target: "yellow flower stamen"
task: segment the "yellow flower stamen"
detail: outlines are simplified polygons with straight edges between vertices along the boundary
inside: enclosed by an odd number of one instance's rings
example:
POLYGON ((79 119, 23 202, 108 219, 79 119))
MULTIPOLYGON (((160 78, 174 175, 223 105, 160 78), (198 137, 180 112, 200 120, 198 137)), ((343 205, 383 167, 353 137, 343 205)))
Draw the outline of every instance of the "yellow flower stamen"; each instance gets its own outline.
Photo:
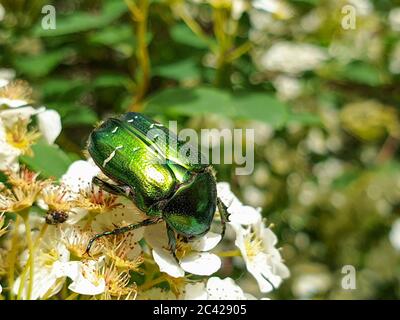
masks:
POLYGON ((8 225, 5 225, 5 221, 4 214, 5 213, 0 214, 0 237, 4 235, 7 231, 7 229, 8 225))
MULTIPOLYGON (((80 228, 71 227, 62 231, 61 239, 69 251, 71 255, 70 260, 80 260, 83 258, 89 258, 85 254, 86 249, 90 239, 95 235, 89 232, 81 230, 80 228)), ((96 241, 91 248, 90 255, 92 257, 97 257, 101 252, 103 248, 101 241, 96 241)))
POLYGON ((8 181, 11 185, 11 188, 2 188, 0 195, 0 211, 11 212, 19 212, 32 206, 37 199, 41 191, 49 182, 48 180, 37 180, 38 174, 32 172, 24 168, 22 168, 19 173, 7 172, 6 173, 8 176, 8 181))
POLYGON ((27 102, 31 102, 32 92, 32 90, 27 82, 22 80, 16 80, 1 88, 0 91, 0 98, 6 98, 12 100, 22 100, 27 102))
POLYGON ((97 214, 105 212, 110 211, 123 205, 117 201, 118 197, 114 195, 105 192, 101 189, 97 190, 97 191, 92 188, 89 190, 81 190, 79 198, 74 201, 76 207, 84 208, 92 213, 97 214))
POLYGON ((129 300, 134 300, 137 295, 137 288, 136 284, 130 284, 130 277, 129 273, 125 272, 119 272, 117 267, 113 264, 109 267, 103 267, 103 273, 106 284, 106 289, 104 293, 101 298, 107 300, 114 298, 120 300, 120 299, 129 300))
POLYGON ((73 206, 73 203, 67 199, 68 191, 67 189, 63 187, 53 186, 43 190, 41 195, 43 200, 48 206, 50 211, 66 212, 70 211, 73 206))
POLYGON ((132 249, 133 251, 135 245, 140 246, 136 243, 133 244, 129 241, 130 233, 123 235, 123 239, 119 241, 116 237, 109 239, 104 239, 105 245, 105 251, 107 256, 112 260, 116 267, 121 269, 135 271, 139 271, 140 265, 145 261, 142 255, 137 256, 132 259, 129 258, 129 254, 132 249))
POLYGON ((179 236, 178 237, 176 244, 176 255, 178 259, 182 259, 185 256, 190 252, 192 251, 190 244, 185 241, 179 236))
POLYGON ((37 141, 41 135, 38 130, 34 129, 29 129, 29 124, 30 120, 26 119, 19 119, 11 126, 6 128, 6 140, 8 144, 21 151, 21 154, 31 156, 34 154, 31 148, 32 145, 37 142, 37 141))
POLYGON ((244 241, 245 248, 247 255, 250 259, 253 258, 263 251, 263 242, 261 238, 260 240, 254 232, 251 232, 245 236, 244 241))

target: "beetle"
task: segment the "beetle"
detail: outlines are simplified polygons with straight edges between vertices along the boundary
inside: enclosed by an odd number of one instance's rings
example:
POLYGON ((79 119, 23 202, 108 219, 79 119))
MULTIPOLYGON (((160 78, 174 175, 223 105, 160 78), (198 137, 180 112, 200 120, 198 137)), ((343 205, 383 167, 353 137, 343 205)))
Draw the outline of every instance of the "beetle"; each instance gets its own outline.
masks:
POLYGON ((196 147, 178 139, 176 135, 161 124, 139 113, 129 112, 117 117, 113 117, 106 120, 91 132, 88 141, 88 151, 94 162, 107 177, 111 179, 112 183, 104 181, 98 177, 93 177, 93 183, 108 192, 113 194, 127 197, 135 203, 137 207, 149 217, 139 223, 129 225, 95 235, 89 242, 86 250, 88 254, 94 241, 103 236, 116 235, 142 227, 165 221, 167 230, 169 249, 177 261, 176 252, 177 235, 186 242, 194 240, 205 234, 209 231, 217 206, 221 216, 222 230, 221 235, 224 236, 226 225, 229 220, 227 208, 217 196, 217 192, 215 174, 210 164, 205 164, 204 156, 196 147), (191 156, 186 154, 190 148, 191 156))

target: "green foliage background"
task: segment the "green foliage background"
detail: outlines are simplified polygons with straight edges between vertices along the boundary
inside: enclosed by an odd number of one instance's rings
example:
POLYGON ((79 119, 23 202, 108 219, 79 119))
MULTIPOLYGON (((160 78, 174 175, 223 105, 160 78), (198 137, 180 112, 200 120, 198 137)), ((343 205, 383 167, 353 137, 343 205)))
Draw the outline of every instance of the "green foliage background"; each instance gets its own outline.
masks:
MULTIPOLYGON (((176 9, 183 1, 150 1, 146 32, 140 35, 139 22, 133 19, 126 3, 121 0, 92 1, 0 0, 7 13, 0 27, 0 66, 15 69, 18 77, 26 80, 33 86, 37 103, 60 111, 64 130, 57 142, 63 150, 40 144, 34 147, 35 157, 22 159, 31 167, 48 176, 60 176, 74 159, 81 157, 88 134, 97 122, 113 113, 121 113, 133 108, 147 113, 162 121, 177 119, 182 127, 188 126, 196 129, 217 127, 256 128, 256 167, 252 176, 235 176, 233 165, 217 165, 218 180, 229 181, 244 203, 262 207, 264 216, 273 224, 292 275, 274 294, 273 298, 301 298, 301 286, 308 274, 311 288, 307 297, 336 299, 343 298, 400 298, 400 258, 388 237, 393 221, 400 216, 399 108, 400 100, 400 76, 390 70, 390 64, 400 53, 393 54, 400 34, 389 27, 388 14, 400 1, 375 0, 371 12, 357 17, 357 29, 345 31, 341 26, 342 8, 348 1, 322 0, 294 0, 286 2, 295 10, 295 16, 286 20, 275 19, 261 34, 262 41, 256 42, 249 16, 246 12, 238 22, 237 31, 227 47, 218 36, 216 15, 228 12, 230 6, 186 2, 194 19, 202 29, 201 37, 192 32, 176 9), (266 50, 281 40, 313 44, 328 49, 334 46, 347 49, 341 56, 333 54, 319 68, 296 75, 302 92, 294 99, 280 99, 273 82, 277 72, 261 70, 257 65, 255 52, 266 50), (55 5, 57 15, 57 29, 45 31, 41 26, 41 7, 47 4, 55 5), (353 265, 357 271, 357 290, 344 290, 341 286, 343 265, 353 265), (304 18, 313 13, 321 19, 320 25, 310 32, 304 29, 304 18), (150 73, 147 83, 142 60, 143 47, 147 50, 150 63, 150 73), (212 51, 218 62, 212 67, 209 62, 212 51)), ((257 289, 253 280, 241 279, 241 266, 225 265, 221 275, 234 274, 250 292, 257 289)), ((148 2, 139 0, 138 7, 148 2)))

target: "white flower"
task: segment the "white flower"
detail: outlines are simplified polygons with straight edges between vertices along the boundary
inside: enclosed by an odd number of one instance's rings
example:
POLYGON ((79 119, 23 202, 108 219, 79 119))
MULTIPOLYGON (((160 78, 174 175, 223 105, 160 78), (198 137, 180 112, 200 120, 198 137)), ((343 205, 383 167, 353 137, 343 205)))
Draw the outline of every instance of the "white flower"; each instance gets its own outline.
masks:
POLYGON ((1 119, 6 123, 8 127, 10 127, 18 121, 28 121, 34 116, 40 113, 45 111, 44 107, 37 109, 34 108, 30 106, 20 107, 11 107, 9 104, 9 108, 0 111, 0 119, 1 119))
POLYGON ((234 280, 228 277, 224 279, 221 279, 217 277, 212 277, 208 279, 206 286, 201 282, 192 284, 190 283, 185 286, 184 300, 253 300, 256 298, 251 295, 243 292, 243 290, 236 284, 235 284, 234 280))
POLYGON ((396 220, 395 220, 392 226, 391 230, 389 234, 389 238, 392 245, 396 250, 400 251, 400 218, 396 220))
POLYGON ((229 183, 223 182, 219 182, 217 185, 217 195, 225 205, 229 214, 230 214, 229 220, 231 225, 250 225, 256 223, 261 217, 260 210, 254 208, 250 206, 243 205, 235 195, 231 191, 229 183))
POLYGON ((297 98, 301 93, 301 85, 300 81, 296 78, 283 75, 280 75, 274 79, 273 83, 276 89, 277 89, 278 97, 285 101, 287 100, 291 100, 297 98))
POLYGON ((323 49, 314 45, 303 43, 296 43, 285 41, 275 43, 267 52, 260 56, 259 63, 262 68, 271 71, 279 71, 291 74, 299 74, 306 71, 317 69, 328 57, 323 49))
POLYGON ((145 239, 152 249, 153 258, 159 267, 161 272, 164 272, 175 278, 183 277, 186 272, 198 275, 210 275, 218 271, 221 266, 221 260, 217 255, 207 252, 214 248, 218 244, 221 239, 220 235, 210 232, 199 239, 188 243, 178 240, 177 243, 177 255, 180 261, 178 265, 178 263, 168 249, 168 240, 165 223, 160 223, 152 226, 146 227, 145 234, 145 239))
POLYGON ((232 5, 231 14, 233 19, 238 20, 241 18, 242 14, 246 11, 248 6, 246 1, 244 0, 234 0, 232 1, 232 5))
POLYGON ((61 131, 61 124, 58 113, 54 110, 36 109, 29 107, 14 108, 2 110, 0 112, 0 170, 10 169, 14 171, 19 170, 18 157, 25 154, 32 155, 31 147, 38 139, 42 134, 48 142, 52 144, 61 131), (32 130, 29 126, 31 116, 38 114, 39 127, 39 132, 36 130, 32 130), (49 113, 53 115, 52 118, 48 117, 49 113), (56 118, 55 114, 58 114, 58 122, 56 118))
POLYGON ((328 290, 331 284, 331 279, 329 274, 324 273, 320 272, 318 273, 314 273, 306 274, 302 275, 295 279, 293 286, 293 292, 298 298, 303 299, 307 299, 312 298, 315 294, 322 293, 328 290))
POLYGON ((253 0, 252 2, 252 6, 256 9, 268 12, 275 14, 278 18, 283 19, 288 19, 293 16, 293 11, 284 1, 280 0, 253 0))
POLYGON ((106 283, 104 275, 101 270, 105 259, 99 259, 99 261, 91 260, 83 261, 72 261, 65 265, 59 270, 61 274, 67 275, 73 282, 68 286, 68 289, 76 293, 84 295, 97 295, 105 292, 106 288, 106 283))
POLYGON ((283 262, 279 250, 275 246, 277 243, 277 237, 270 229, 265 227, 261 218, 261 216, 258 222, 247 227, 237 225, 233 225, 236 233, 236 239, 235 244, 239 249, 245 261, 247 269, 254 277, 257 281, 261 292, 269 292, 281 285, 282 279, 289 277, 290 273, 288 269, 283 262))
MULTIPOLYGON (((61 289, 65 281, 66 273, 60 272, 69 262, 70 255, 65 245, 58 241, 58 232, 53 228, 47 231, 45 238, 40 243, 39 247, 36 249, 34 259, 34 272, 32 292, 30 299, 35 300, 41 298, 48 298, 58 293, 61 289)), ((30 280, 29 271, 22 289, 22 297, 27 300, 27 291, 30 280)), ((18 277, 15 282, 13 288, 13 293, 18 294, 22 277, 18 277)), ((24 266, 27 262, 29 254, 27 249, 21 256, 21 265, 24 266)))
POLYGON ((0 4, 0 22, 4 19, 5 15, 5 11, 4 7, 0 4))
POLYGON ((392 29, 392 30, 397 32, 400 31, 400 7, 396 7, 391 10, 389 14, 389 22, 392 29))
POLYGON ((61 122, 60 115, 54 110, 48 110, 44 107, 34 108, 30 105, 31 88, 23 81, 16 81, 9 83, 9 78, 13 76, 10 72, 6 70, 1 73, 0 69, 0 79, 4 79, 0 83, 0 106, 6 106, 0 112, 0 118, 10 129, 16 122, 21 121, 28 123, 33 116, 37 116, 38 127, 40 132, 48 143, 52 144, 61 132, 61 122), (5 86, 1 85, 7 82, 5 86))
POLYGON ((67 171, 61 178, 61 182, 71 190, 72 192, 79 193, 81 190, 89 188, 92 186, 92 178, 97 175, 101 172, 99 168, 94 164, 93 160, 90 159, 86 161, 84 160, 79 160, 72 163, 69 167, 67 171))
POLYGON ((18 162, 18 158, 21 153, 22 152, 18 149, 12 146, 7 140, 6 130, 3 124, 3 122, 0 118, 0 170, 5 170, 9 169, 13 171, 17 171, 19 167, 18 162))
MULTIPOLYGON (((145 219, 145 215, 141 212, 132 204, 130 207, 128 202, 125 207, 116 208, 111 211, 98 214, 93 220, 91 224, 91 231, 96 234, 107 231, 111 231, 117 228, 132 224, 136 224, 145 219)), ((108 243, 111 250, 107 250, 107 246, 106 248, 107 254, 122 264, 122 260, 135 261, 143 251, 139 243, 139 241, 144 237, 144 228, 140 228, 125 233, 113 239, 109 237, 106 239, 111 240, 108 243)))

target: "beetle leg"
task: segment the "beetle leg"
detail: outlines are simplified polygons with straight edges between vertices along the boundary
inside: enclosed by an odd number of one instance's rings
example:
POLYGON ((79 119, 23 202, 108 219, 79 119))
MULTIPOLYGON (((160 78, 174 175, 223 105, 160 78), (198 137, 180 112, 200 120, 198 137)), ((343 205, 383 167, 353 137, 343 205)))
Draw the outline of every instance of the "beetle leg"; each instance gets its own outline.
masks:
POLYGON ((117 185, 111 184, 97 177, 93 177, 92 182, 92 183, 96 185, 107 192, 118 196, 123 196, 128 197, 131 192, 131 190, 129 186, 128 186, 117 185))
POLYGON ((230 214, 228 212, 227 208, 220 198, 217 198, 217 203, 219 214, 220 212, 222 226, 222 230, 221 234, 222 238, 224 237, 226 229, 226 223, 230 221, 229 218, 230 214))
POLYGON ((176 255, 176 238, 175 233, 171 227, 167 224, 167 232, 169 249, 177 263, 179 264, 179 261, 176 255))
POLYGON ((100 238, 104 236, 117 235, 128 232, 135 229, 146 226, 158 223, 162 220, 159 218, 156 219, 148 219, 144 220, 139 223, 135 224, 131 224, 120 228, 117 228, 111 231, 107 231, 96 235, 92 238, 90 239, 86 249, 85 254, 91 255, 89 253, 92 246, 94 242, 95 241, 100 238))

